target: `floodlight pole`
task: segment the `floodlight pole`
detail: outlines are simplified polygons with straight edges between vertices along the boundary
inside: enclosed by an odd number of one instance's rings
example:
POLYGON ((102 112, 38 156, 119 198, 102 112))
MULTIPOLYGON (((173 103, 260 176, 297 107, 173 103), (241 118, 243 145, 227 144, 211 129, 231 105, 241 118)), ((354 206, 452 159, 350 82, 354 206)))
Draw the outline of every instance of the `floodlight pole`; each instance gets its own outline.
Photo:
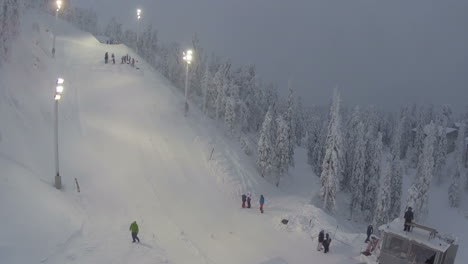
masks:
POLYGON ((190 65, 193 58, 193 52, 192 50, 188 50, 185 52, 183 52, 183 60, 187 63, 186 68, 185 90, 185 115, 187 115, 189 107, 188 102, 188 87, 189 85, 188 81, 189 73, 189 65, 190 65))
POLYGON ((61 177, 59 171, 59 155, 58 136, 58 108, 59 100, 55 100, 55 127, 54 131, 55 139, 55 169, 56 173, 55 178, 55 186, 57 189, 61 189, 61 177))
POLYGON ((58 111, 59 101, 61 97, 63 91, 63 87, 64 81, 61 77, 57 79, 57 84, 55 92, 55 99, 54 97, 55 103, 54 107, 55 117, 54 131, 55 159, 55 186, 58 190, 62 188, 61 177, 59 171, 59 142, 58 119, 58 111))
POLYGON ((186 70, 185 87, 185 115, 187 115, 189 107, 188 102, 188 81, 189 67, 189 63, 186 63, 186 70))
POLYGON ((136 41, 137 41, 136 44, 136 53, 138 56, 139 46, 138 48, 139 36, 139 26, 141 15, 141 9, 137 9, 137 24, 136 41))

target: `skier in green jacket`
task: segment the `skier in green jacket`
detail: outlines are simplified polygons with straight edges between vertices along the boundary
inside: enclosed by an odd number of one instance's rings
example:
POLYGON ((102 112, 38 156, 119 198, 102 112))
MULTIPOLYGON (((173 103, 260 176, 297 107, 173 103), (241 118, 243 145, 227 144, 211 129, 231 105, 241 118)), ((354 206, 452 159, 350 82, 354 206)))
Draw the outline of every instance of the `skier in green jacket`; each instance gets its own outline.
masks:
POLYGON ((140 241, 137 235, 138 235, 139 229, 137 224, 135 220, 130 226, 130 229, 129 230, 131 231, 133 242, 131 243, 135 243, 136 241, 140 242, 140 241))

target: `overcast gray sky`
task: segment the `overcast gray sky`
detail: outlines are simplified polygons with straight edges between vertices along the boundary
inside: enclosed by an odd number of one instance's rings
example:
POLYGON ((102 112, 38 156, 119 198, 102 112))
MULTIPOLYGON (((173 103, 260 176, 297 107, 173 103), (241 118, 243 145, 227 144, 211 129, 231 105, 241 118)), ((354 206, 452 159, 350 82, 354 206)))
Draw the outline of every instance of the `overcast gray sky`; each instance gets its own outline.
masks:
POLYGON ((152 22, 159 32, 159 38, 165 42, 174 41, 188 44, 194 32, 198 33, 203 46, 208 50, 232 59, 236 65, 254 63, 261 78, 266 81, 278 81, 281 87, 285 87, 288 79, 292 79, 294 85, 304 101, 319 104, 328 103, 333 87, 339 87, 346 104, 371 104, 391 108, 411 102, 430 102, 438 104, 451 104, 458 109, 468 104, 468 0, 142 0, 138 1, 122 0, 69 0, 79 5, 94 8, 106 21, 113 16, 119 17, 125 28, 135 28, 135 10, 138 5, 143 9, 143 23, 152 22))

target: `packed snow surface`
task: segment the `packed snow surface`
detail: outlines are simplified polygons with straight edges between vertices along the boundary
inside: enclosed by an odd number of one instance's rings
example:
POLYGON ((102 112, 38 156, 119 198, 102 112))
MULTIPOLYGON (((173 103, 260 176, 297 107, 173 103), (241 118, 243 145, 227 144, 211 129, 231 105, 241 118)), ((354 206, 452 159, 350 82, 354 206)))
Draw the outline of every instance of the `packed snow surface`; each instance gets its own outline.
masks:
MULTIPOLYGON (((107 45, 99 42, 92 35, 79 31, 62 21, 58 22, 57 51, 55 59, 50 57, 52 17, 41 14, 29 14, 23 22, 22 31, 8 65, 0 71, 0 169, 0 217, 3 229, 0 239, 0 263, 16 264, 25 263, 61 264, 66 263, 200 263, 245 264, 359 263, 359 251, 365 247, 363 234, 350 232, 354 224, 336 219, 310 203, 319 187, 319 181, 306 163, 305 149, 296 150, 296 166, 278 189, 258 175, 253 159, 245 155, 234 140, 227 139, 213 121, 205 118, 193 105, 187 118, 183 112, 183 94, 137 57, 139 70, 119 62, 122 55, 134 53, 123 45, 107 45), (54 170, 53 131, 54 118, 53 97, 57 77, 65 78, 65 90, 59 105, 60 172, 64 186, 60 191, 53 188, 54 170), (318 253, 316 234, 323 228, 333 237, 330 254, 318 253), (141 243, 132 245, 129 228, 132 221, 139 223, 141 243), (253 195, 253 209, 240 209, 240 194, 248 192, 253 195), (260 193, 266 197, 265 214, 260 214, 257 204, 260 193), (115 53, 116 64, 104 64, 104 52, 115 53), (287 226, 279 222, 284 218, 290 219, 287 226), (76 190, 75 177, 81 188, 80 194, 76 190), (209 160, 210 153, 214 148, 213 157, 209 160)), ((347 215, 342 209, 336 216, 347 215)), ((458 264, 465 263, 458 257, 458 264)))

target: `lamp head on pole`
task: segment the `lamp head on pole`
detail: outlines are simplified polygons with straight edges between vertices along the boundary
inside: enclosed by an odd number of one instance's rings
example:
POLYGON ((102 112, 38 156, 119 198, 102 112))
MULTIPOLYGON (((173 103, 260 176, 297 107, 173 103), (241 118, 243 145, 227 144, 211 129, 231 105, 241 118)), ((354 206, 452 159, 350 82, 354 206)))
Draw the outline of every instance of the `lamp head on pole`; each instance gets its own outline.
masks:
POLYGON ((191 64, 191 62, 193 59, 193 51, 189 49, 190 50, 188 50, 185 52, 183 52, 183 60, 187 62, 187 64, 191 64))
POLYGON ((56 8, 57 13, 61 8, 62 2, 61 0, 57 0, 56 2, 57 10, 56 8))
POLYGON ((58 101, 59 100, 61 99, 61 95, 62 95, 64 89, 63 85, 64 83, 64 79, 62 78, 58 78, 56 83, 57 83, 56 89, 55 91, 55 95, 54 99, 58 101))
POLYGON ((141 9, 137 9, 137 19, 140 20, 142 11, 141 9))

